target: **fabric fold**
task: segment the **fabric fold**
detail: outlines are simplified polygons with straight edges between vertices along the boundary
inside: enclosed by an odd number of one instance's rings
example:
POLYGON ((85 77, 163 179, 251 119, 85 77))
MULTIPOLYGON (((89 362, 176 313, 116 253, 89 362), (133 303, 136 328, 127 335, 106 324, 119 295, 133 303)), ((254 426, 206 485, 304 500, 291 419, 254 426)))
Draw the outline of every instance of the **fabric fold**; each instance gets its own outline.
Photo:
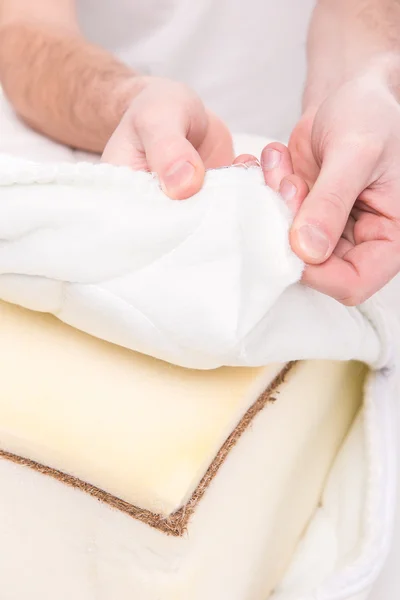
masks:
POLYGON ((299 284, 304 265, 290 248, 288 238, 291 216, 281 197, 264 184, 261 169, 233 167, 209 171, 203 188, 195 197, 183 202, 173 201, 165 196, 153 174, 102 164, 36 163, 4 154, 0 158, 0 298, 30 309, 52 313, 66 323, 102 339, 185 367, 207 369, 227 365, 262 365, 275 360, 287 361, 300 358, 358 359, 373 364, 379 363, 380 345, 376 324, 365 316, 365 309, 348 308, 299 284))

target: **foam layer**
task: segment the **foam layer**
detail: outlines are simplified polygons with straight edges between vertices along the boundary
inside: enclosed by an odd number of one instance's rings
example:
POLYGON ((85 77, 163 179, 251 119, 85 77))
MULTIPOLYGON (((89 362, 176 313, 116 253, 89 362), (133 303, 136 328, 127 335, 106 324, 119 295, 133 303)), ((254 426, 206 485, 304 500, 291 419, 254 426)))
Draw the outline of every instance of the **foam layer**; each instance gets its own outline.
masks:
POLYGON ((0 521, 2 539, 7 546, 7 555, 0 565, 0 574, 6 589, 13 589, 13 600, 23 600, 28 592, 34 600, 44 597, 56 597, 60 600, 95 600, 100 591, 105 600, 136 598, 143 600, 185 600, 189 598, 196 600, 248 600, 265 598, 281 579, 299 540, 320 499, 329 469, 360 404, 365 370, 358 363, 337 363, 318 361, 297 364, 289 373, 273 404, 269 404, 259 413, 234 446, 193 513, 183 537, 171 537, 94 499, 51 478, 7 461, 0 461, 3 489, 0 508, 8 517, 0 521), (23 568, 24 578, 14 577, 23 568))
POLYGON ((264 368, 226 368, 205 372, 183 369, 106 343, 68 327, 49 315, 35 313, 0 302, 0 321, 3 377, 0 386, 0 441, 2 448, 77 477, 139 507, 167 515, 181 507, 190 497, 224 441, 235 427, 245 412, 281 369, 282 365, 274 364, 264 368))

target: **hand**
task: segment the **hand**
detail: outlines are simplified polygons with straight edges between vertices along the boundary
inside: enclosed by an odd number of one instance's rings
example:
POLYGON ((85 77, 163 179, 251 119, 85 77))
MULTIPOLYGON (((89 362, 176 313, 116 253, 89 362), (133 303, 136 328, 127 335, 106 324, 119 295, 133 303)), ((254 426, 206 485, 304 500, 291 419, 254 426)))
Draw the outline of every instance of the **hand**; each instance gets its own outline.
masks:
POLYGON ((112 164, 129 166, 136 170, 149 170, 157 173, 164 191, 173 199, 184 199, 198 192, 202 185, 206 169, 230 165, 233 160, 233 149, 231 136, 228 129, 219 118, 205 108, 200 99, 185 85, 164 79, 148 78, 144 86, 134 99, 108 143, 103 153, 102 160, 112 164))
POLYGON ((288 149, 281 144, 271 144, 263 150, 262 162, 266 183, 282 194, 296 215, 291 230, 290 239, 293 250, 305 261, 304 283, 348 305, 359 304, 377 291, 400 271, 400 107, 388 84, 374 74, 367 73, 344 84, 327 98, 318 109, 308 109, 292 133, 288 149))

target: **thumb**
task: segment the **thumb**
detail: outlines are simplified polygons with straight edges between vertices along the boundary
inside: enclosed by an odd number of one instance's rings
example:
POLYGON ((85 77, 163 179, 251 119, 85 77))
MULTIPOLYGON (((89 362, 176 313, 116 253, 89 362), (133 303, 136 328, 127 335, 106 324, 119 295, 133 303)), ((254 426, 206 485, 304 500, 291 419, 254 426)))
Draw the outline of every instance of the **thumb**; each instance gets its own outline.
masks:
POLYGON ((304 201, 292 225, 290 239, 292 247, 296 254, 308 264, 320 264, 329 258, 336 246, 345 228, 351 210, 358 197, 372 182, 372 176, 376 162, 376 156, 357 147, 341 145, 337 145, 324 157, 319 175, 312 189, 304 201))
MULTIPOLYGON (((186 138, 188 127, 182 118, 182 112, 175 107, 169 110, 165 106, 163 111, 152 111, 152 119, 144 118, 139 115, 132 116, 129 110, 125 115, 111 137, 102 155, 102 161, 117 165, 126 165, 136 170, 149 170, 155 172, 159 176, 162 188, 171 198, 178 199, 188 198, 199 191, 204 180, 205 168, 199 154, 191 143, 186 138)), ((204 136, 203 128, 194 122, 194 129, 200 141, 204 136)))
POLYGON ((143 131, 141 137, 149 169, 158 174, 162 188, 167 195, 174 199, 185 199, 198 192, 202 186, 205 174, 205 168, 200 156, 194 147, 186 138, 185 132, 177 130, 165 123, 163 126, 158 128, 156 133, 149 131, 143 131))

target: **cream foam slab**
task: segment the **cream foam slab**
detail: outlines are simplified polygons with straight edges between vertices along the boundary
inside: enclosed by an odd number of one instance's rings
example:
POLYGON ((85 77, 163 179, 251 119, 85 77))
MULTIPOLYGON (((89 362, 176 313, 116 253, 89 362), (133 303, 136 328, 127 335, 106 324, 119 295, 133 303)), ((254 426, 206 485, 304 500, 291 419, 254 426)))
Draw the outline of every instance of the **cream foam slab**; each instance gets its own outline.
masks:
MULTIPOLYGON (((129 584, 123 594, 143 598, 223 597, 228 575, 235 583, 235 598, 248 598, 254 593, 268 595, 279 581, 292 556, 303 531, 319 501, 328 471, 361 405, 365 368, 356 362, 310 361, 251 369, 226 368, 205 372, 182 369, 102 342, 73 329, 50 316, 37 314, 2 302, 0 313, 3 376, 0 387, 0 442, 4 457, 40 473, 42 479, 57 478, 57 486, 78 488, 80 494, 94 496, 102 501, 104 518, 112 520, 115 509, 129 516, 126 543, 137 547, 129 565, 129 584), (152 553, 163 566, 150 563, 152 553), (265 402, 256 405, 266 389, 265 402), (148 563, 148 576, 142 562, 148 563)), ((128 575, 120 563, 113 584, 114 594, 128 575)), ((82 518, 71 509, 67 521, 82 518)), ((109 569, 99 563, 97 569, 109 569)))

